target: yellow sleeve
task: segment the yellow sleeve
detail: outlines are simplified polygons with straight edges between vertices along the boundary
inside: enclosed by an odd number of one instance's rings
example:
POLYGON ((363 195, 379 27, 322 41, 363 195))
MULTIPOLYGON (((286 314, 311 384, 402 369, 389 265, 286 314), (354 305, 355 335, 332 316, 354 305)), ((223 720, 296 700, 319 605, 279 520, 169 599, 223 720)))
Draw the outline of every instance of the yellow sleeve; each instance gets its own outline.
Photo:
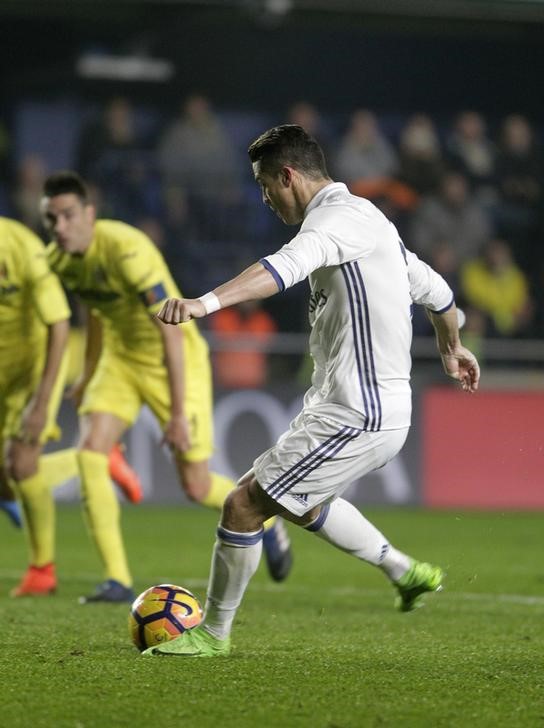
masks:
POLYGON ((38 314, 43 323, 49 325, 70 318, 70 309, 65 295, 59 280, 49 267, 45 249, 40 242, 38 245, 29 247, 25 277, 30 285, 32 298, 38 314))
POLYGON ((153 243, 142 234, 138 244, 133 246, 127 251, 120 255, 118 263, 118 271, 125 284, 136 292, 142 303, 151 314, 157 312, 162 304, 167 298, 179 295, 163 259, 153 243))

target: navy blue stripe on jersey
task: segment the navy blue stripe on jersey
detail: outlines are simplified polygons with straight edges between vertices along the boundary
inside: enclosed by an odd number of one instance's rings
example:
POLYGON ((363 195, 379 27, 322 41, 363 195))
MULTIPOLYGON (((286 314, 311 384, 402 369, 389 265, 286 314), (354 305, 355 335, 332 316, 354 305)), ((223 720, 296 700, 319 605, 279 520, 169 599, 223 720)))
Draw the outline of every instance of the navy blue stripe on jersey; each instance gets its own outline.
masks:
POLYGON ((305 527, 307 531, 316 532, 321 529, 328 515, 330 508, 330 504, 326 504, 322 506, 319 514, 317 518, 311 523, 305 527))
POLYGON ((371 382, 372 390, 376 398, 378 411, 378 418, 375 430, 378 431, 381 429, 382 417, 382 408, 380 395, 377 381, 374 356, 368 304, 368 299, 359 263, 353 263, 355 268, 357 280, 359 284, 363 299, 364 313, 363 321, 365 330, 365 339, 367 343, 371 374, 371 382))
POLYGON ((352 324, 359 377, 367 418, 364 429, 371 431, 377 431, 381 428, 382 412, 381 402, 376 378, 373 352, 368 304, 363 278, 357 263, 348 263, 341 266, 347 286, 352 317, 352 324))
POLYGON ((313 471, 326 461, 332 459, 352 440, 358 437, 361 432, 358 428, 346 427, 331 437, 306 456, 288 471, 280 476, 270 486, 265 487, 265 491, 273 498, 278 498, 283 495, 306 477, 309 473, 313 471))
MULTIPOLYGON (((364 409, 368 414, 368 404, 365 385, 363 380, 362 357, 362 342, 360 342, 360 334, 359 329, 356 324, 357 318, 356 314, 354 297, 347 271, 343 265, 340 266, 345 281, 349 300, 354 341, 354 348, 357 366, 358 378, 362 396, 364 409)), ((368 415, 365 414, 365 419, 364 430, 367 430, 368 422, 368 415)))
POLYGON ((436 313, 439 314, 444 313, 450 309, 453 305, 455 303, 455 299, 453 296, 450 302, 447 306, 435 311, 431 309, 429 309, 432 313, 436 313))
POLYGON ((278 285, 279 291, 285 291, 285 285, 283 280, 278 272, 269 262, 266 258, 262 258, 258 261, 272 274, 277 285, 278 285))
POLYGON ((239 533, 230 531, 220 526, 217 529, 217 537, 226 544, 233 546, 241 546, 241 547, 254 545, 258 543, 262 540, 264 529, 260 529, 258 532, 248 533, 239 533))

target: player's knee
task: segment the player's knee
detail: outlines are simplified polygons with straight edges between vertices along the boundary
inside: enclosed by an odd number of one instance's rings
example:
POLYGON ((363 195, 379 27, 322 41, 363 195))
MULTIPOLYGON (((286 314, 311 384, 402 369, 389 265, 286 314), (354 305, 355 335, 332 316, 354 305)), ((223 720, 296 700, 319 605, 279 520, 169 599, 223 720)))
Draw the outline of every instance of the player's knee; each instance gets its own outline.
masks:
POLYGON ((79 443, 78 448, 79 452, 83 450, 105 454, 109 454, 111 448, 108 443, 104 443, 102 439, 96 436, 92 432, 90 434, 82 438, 79 443))
POLYGON ((37 460, 28 458, 15 457, 13 458, 9 458, 6 464, 6 471, 9 478, 17 482, 19 482, 29 478, 36 474, 38 467, 37 460))

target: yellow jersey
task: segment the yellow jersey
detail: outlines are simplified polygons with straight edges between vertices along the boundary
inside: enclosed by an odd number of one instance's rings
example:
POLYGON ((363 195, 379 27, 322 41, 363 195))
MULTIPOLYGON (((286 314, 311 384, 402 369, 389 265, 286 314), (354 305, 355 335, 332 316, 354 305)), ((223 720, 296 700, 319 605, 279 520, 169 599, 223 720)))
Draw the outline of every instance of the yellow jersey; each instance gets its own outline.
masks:
MULTIPOLYGON (((58 274, 66 288, 79 296, 102 322, 103 334, 102 346, 104 351, 138 363, 155 365, 164 363, 164 354, 162 338, 157 326, 151 319, 168 297, 182 297, 160 252, 148 236, 134 227, 119 221, 99 220, 95 223, 93 241, 84 253, 79 255, 66 253, 55 243, 49 244, 47 251, 50 267, 58 274)), ((185 356, 190 357, 192 351, 206 344, 195 323, 192 321, 183 325, 185 356)))
POLYGON ((47 326, 70 317, 70 309, 63 290, 57 277, 52 273, 48 264, 44 245, 34 233, 19 222, 0 216, 0 368, 12 366, 15 362, 44 355, 47 326))

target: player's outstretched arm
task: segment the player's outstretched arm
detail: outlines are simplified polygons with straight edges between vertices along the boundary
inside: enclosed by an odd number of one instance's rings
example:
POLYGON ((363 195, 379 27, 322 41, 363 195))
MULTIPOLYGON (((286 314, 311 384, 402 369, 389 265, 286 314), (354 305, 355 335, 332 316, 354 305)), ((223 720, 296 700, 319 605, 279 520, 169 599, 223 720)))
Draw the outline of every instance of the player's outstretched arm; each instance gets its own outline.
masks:
POLYGON ((457 308, 453 305, 449 310, 443 313, 428 312, 435 329, 437 344, 442 360, 444 369, 448 376, 459 381, 464 391, 473 393, 479 388, 480 370, 478 362, 474 354, 462 345, 459 336, 457 308))
POLYGON ((278 284, 270 272, 260 263, 255 263, 234 278, 197 299, 168 299, 163 305, 157 316, 164 323, 175 325, 186 322, 194 318, 201 318, 217 310, 245 301, 270 297, 279 291, 278 284))

